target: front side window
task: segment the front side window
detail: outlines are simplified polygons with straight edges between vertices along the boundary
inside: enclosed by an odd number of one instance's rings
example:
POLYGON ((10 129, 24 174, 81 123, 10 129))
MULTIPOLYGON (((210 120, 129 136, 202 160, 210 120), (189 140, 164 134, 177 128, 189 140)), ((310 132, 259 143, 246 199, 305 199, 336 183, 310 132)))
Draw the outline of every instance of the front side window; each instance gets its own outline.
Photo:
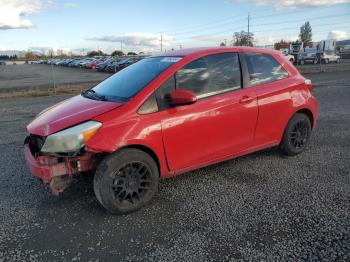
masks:
POLYGON ((175 83, 177 89, 183 89, 192 91, 196 94, 198 98, 202 98, 236 89, 241 88, 241 76, 239 62, 237 53, 222 53, 220 54, 209 55, 198 59, 188 64, 183 68, 178 71, 175 75, 175 83))
POLYGON ((245 53, 246 61, 249 73, 250 86, 252 86, 282 79, 288 77, 288 72, 271 56, 266 54, 252 53, 245 53))
POLYGON ((134 96, 150 82, 157 76, 169 67, 181 59, 180 57, 150 57, 142 60, 129 66, 110 77, 94 87, 90 93, 94 93, 94 97, 99 97, 104 99, 102 100, 121 102, 127 101, 134 96))

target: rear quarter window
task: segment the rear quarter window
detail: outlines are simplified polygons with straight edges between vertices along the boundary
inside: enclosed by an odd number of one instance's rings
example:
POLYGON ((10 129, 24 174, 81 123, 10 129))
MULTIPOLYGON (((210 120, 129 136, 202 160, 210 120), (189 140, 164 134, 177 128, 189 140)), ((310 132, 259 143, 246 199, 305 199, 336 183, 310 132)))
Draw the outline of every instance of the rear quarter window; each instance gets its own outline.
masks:
POLYGON ((272 56, 267 54, 253 53, 245 53, 245 56, 249 74, 249 78, 250 86, 271 82, 278 80, 283 79, 288 77, 288 73, 272 56))

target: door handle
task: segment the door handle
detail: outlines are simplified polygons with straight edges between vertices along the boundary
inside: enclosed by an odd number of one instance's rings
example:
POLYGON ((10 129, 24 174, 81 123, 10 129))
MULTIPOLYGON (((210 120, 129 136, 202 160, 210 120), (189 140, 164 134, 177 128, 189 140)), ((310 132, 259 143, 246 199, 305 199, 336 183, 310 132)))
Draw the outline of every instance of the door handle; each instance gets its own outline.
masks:
POLYGON ((252 102, 254 99, 254 97, 248 96, 243 96, 239 101, 239 103, 244 104, 246 104, 252 102))

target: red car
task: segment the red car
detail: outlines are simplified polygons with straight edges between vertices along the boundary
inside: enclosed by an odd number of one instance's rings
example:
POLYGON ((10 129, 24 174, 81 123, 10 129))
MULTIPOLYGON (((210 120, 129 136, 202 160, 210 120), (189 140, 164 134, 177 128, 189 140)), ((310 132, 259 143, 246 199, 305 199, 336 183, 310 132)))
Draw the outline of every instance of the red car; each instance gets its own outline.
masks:
POLYGON ((122 70, 99 84, 93 88, 43 111, 27 127, 29 134, 25 141, 25 156, 32 173, 50 185, 54 194, 63 191, 71 182, 74 175, 88 171, 95 171, 93 186, 98 201, 111 213, 127 213, 138 209, 148 203, 157 191, 159 179, 173 176, 191 170, 267 148, 277 146, 287 155, 295 155, 301 153, 307 146, 312 130, 316 125, 318 110, 318 102, 312 94, 313 88, 311 81, 304 78, 280 52, 255 48, 238 47, 230 48, 189 49, 171 52, 146 58, 122 70))
POLYGON ((91 69, 95 70, 97 65, 103 62, 103 60, 95 60, 90 62, 86 64, 85 63, 85 68, 90 69, 91 69))

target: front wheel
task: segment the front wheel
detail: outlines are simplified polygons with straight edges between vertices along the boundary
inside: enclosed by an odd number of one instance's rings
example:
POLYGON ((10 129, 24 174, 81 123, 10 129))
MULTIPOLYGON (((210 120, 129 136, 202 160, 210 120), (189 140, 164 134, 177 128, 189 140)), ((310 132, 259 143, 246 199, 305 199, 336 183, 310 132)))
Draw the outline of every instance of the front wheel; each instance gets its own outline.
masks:
POLYGON ((286 155, 293 156, 298 154, 304 151, 309 141, 311 134, 311 123, 309 118, 307 115, 300 113, 296 113, 289 122, 285 130, 280 147, 281 151, 286 155))
POLYGON ((159 173, 157 165, 151 156, 141 150, 135 149, 123 149, 120 151, 108 156, 101 162, 96 171, 94 178, 94 191, 98 200, 110 213, 117 214, 123 214, 132 212, 137 210, 149 203, 152 198, 156 193, 158 189, 159 173))

